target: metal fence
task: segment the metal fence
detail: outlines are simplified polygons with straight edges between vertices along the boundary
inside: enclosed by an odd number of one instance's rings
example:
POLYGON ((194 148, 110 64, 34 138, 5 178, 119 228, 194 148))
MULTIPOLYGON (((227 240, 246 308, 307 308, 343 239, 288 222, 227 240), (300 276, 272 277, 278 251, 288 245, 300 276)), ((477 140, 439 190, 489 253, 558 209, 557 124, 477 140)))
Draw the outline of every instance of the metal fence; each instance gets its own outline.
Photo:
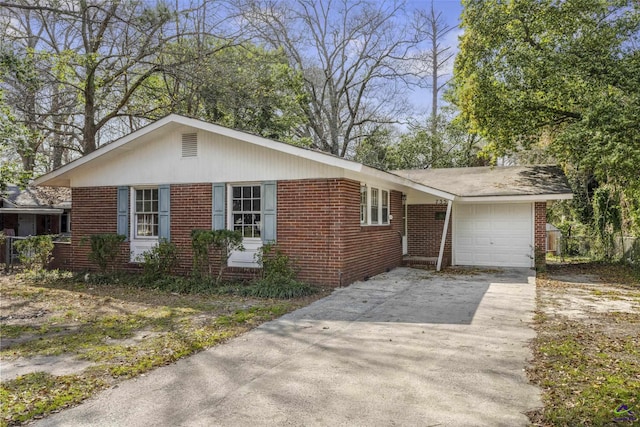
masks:
POLYGON ((4 255, 3 259, 7 267, 14 265, 19 263, 19 255, 14 244, 17 240, 24 240, 28 237, 18 236, 4 236, 4 255))

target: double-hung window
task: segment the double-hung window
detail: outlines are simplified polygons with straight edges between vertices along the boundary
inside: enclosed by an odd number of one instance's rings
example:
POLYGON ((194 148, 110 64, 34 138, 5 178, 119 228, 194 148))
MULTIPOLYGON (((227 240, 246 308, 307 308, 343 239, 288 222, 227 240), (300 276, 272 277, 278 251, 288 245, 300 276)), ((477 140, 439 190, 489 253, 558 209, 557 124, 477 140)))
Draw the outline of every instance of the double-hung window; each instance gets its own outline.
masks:
POLYGON ((241 232, 244 238, 261 238, 261 185, 247 185, 245 186, 232 186, 232 216, 233 230, 241 232))
POLYGON ((379 200, 378 193, 379 195, 379 190, 375 188, 371 188, 371 204, 370 202, 371 210, 371 224, 378 224, 379 220, 379 200))
POLYGON ((390 191, 377 188, 371 188, 362 183, 360 193, 360 219, 361 225, 388 225, 390 222, 390 191))
POLYGON ((146 188, 148 189, 135 189, 135 201, 134 205, 135 209, 134 215, 135 233, 135 237, 158 237, 158 189, 146 188))

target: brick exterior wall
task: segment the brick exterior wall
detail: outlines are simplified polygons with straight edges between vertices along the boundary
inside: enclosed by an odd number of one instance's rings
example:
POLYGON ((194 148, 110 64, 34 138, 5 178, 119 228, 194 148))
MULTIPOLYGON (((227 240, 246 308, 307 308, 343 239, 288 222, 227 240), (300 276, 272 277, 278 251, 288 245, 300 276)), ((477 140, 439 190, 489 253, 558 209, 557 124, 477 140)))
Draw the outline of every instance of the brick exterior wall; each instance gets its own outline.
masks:
MULTIPOLYGON (((72 259, 71 268, 76 271, 81 271, 85 270, 96 271, 97 267, 89 261, 88 256, 90 249, 89 243, 81 240, 93 234, 117 234, 117 187, 84 187, 82 188, 72 188, 73 207, 71 211, 71 221, 73 228, 71 239, 71 253, 72 259)), ((121 246, 121 252, 116 262, 118 269, 133 271, 139 270, 135 265, 129 263, 130 252, 129 243, 125 242, 121 246)))
POLYGON ((544 268, 546 264, 546 215, 547 209, 546 202, 536 202, 534 209, 534 220, 535 224, 534 229, 535 255, 535 268, 544 268))
POLYGON ((333 286, 342 286, 401 265, 401 242, 402 210, 401 193, 394 191, 390 192, 390 213, 394 218, 388 226, 360 226, 360 182, 344 179, 319 179, 317 180, 278 181, 277 216, 277 241, 279 246, 294 262, 297 267, 299 279, 312 283, 333 286))
POLYGON ((72 269, 72 247, 70 242, 54 242, 54 249, 52 254, 53 258, 51 262, 49 263, 48 268, 54 269, 58 269, 67 270, 72 269))
MULTIPOLYGON (((279 181, 277 189, 277 243, 284 253, 290 256, 301 280, 316 284, 339 287, 401 265, 402 193, 390 191, 390 215, 394 216, 389 226, 360 226, 360 182, 343 179, 319 179, 312 180, 279 181)), ((117 187, 101 187, 96 188, 74 188, 72 218, 73 230, 71 248, 73 270, 96 270, 95 266, 88 261, 89 245, 80 243, 83 237, 103 233, 117 233, 117 187)), ((192 266, 191 229, 211 229, 212 213, 212 183, 171 185, 171 241, 179 247, 179 261, 178 274, 190 274, 192 266)), ((260 274, 260 269, 227 268, 225 277, 239 279, 251 279, 260 274)), ((129 262, 129 244, 124 242, 118 262, 118 268, 130 271, 139 271, 139 267, 129 262)), ((219 263, 214 257, 213 267, 216 275, 219 263)))
MULTIPOLYGON (((446 213, 447 205, 425 204, 419 205, 408 205, 407 212, 408 256, 431 257, 438 257, 439 253, 443 229, 445 221, 436 219, 435 217, 437 212, 441 212, 446 213)), ((445 247, 443 257, 443 266, 451 265, 452 256, 452 214, 451 216, 445 242, 445 247)))

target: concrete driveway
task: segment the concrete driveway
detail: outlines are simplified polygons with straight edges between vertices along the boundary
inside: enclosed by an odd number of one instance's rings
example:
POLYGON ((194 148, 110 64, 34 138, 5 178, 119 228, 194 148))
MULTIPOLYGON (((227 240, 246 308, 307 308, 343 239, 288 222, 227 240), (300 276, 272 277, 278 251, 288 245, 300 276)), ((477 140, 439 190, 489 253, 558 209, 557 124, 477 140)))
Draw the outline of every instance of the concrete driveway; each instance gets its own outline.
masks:
POLYGON ((528 343, 535 336, 530 324, 535 304, 534 272, 527 269, 471 271, 459 274, 442 274, 405 268, 398 269, 335 291, 332 295, 309 306, 264 325, 236 339, 108 390, 79 406, 41 420, 37 425, 58 426, 358 426, 525 426, 529 423, 524 412, 541 406, 538 388, 528 384, 524 370, 530 354, 528 343))

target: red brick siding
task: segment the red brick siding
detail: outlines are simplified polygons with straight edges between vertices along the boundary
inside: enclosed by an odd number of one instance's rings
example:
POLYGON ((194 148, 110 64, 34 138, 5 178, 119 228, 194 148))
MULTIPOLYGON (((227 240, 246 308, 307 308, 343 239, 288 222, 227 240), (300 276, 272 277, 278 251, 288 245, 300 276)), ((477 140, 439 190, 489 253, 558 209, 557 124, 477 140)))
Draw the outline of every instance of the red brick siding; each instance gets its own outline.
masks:
POLYGON ((535 251, 536 256, 535 263, 535 267, 542 267, 546 264, 546 260, 545 256, 546 252, 546 210, 547 212, 546 202, 536 202, 534 209, 534 220, 535 224, 534 229, 535 251))
POLYGON ((72 268, 72 245, 68 242, 54 242, 54 249, 52 254, 53 258, 49 264, 47 268, 56 269, 68 270, 72 268))
MULTIPOLYGON (((439 253, 443 229, 445 221, 435 219, 436 212, 446 212, 447 205, 425 204, 420 205, 408 205, 407 212, 408 256, 433 257, 438 257, 439 253)), ((452 228, 451 224, 452 218, 450 218, 445 244, 445 248, 443 256, 443 266, 450 265, 452 257, 452 228)))
POLYGON ((290 256, 298 270, 298 278, 308 282, 336 286, 345 285, 362 278, 376 274, 399 265, 401 261, 401 243, 400 236, 402 212, 401 207, 401 194, 393 191, 390 196, 391 201, 390 212, 395 218, 389 226, 360 226, 360 182, 343 179, 318 179, 316 180, 278 181, 278 196, 277 241, 283 252, 290 256))
MULTIPOLYGON (((360 182, 343 179, 318 179, 312 180, 278 181, 277 193, 277 243, 284 253, 290 256, 299 274, 298 279, 313 283, 335 286, 344 285, 400 265, 401 258, 402 203, 400 193, 393 190, 390 194, 390 213, 394 218, 388 226, 360 226, 360 182)), ((96 269, 87 259, 88 246, 80 244, 82 237, 100 233, 113 233, 117 231, 116 187, 73 188, 74 208, 72 212, 73 235, 72 240, 73 270, 96 269)), ((171 240, 179 247, 179 273, 188 274, 192 267, 191 229, 211 229, 212 203, 212 184, 171 185, 171 240)), ((224 276, 250 280, 260 273, 260 269, 229 268, 224 276)), ((124 242, 119 263, 121 269, 136 270, 135 264, 129 263, 129 244, 124 242)), ((214 274, 217 273, 218 263, 214 258, 214 274)))
MULTIPOLYGON (((96 271, 98 267, 89 261, 88 256, 90 249, 89 243, 81 240, 95 234, 117 233, 117 187, 83 187, 72 189, 73 208, 71 212, 71 221, 73 228, 71 243, 72 270, 89 270, 96 271)), ((135 270, 135 266, 129 263, 129 242, 121 244, 121 252, 116 263, 119 269, 135 270)))
MULTIPOLYGON (((178 271, 182 274, 189 274, 192 270, 192 256, 191 233, 193 229, 212 229, 212 184, 208 183, 200 184, 189 184, 171 185, 170 198, 170 206, 171 210, 170 219, 170 240, 178 246, 179 266, 178 271)), ((216 274, 219 263, 215 262, 216 274)))

